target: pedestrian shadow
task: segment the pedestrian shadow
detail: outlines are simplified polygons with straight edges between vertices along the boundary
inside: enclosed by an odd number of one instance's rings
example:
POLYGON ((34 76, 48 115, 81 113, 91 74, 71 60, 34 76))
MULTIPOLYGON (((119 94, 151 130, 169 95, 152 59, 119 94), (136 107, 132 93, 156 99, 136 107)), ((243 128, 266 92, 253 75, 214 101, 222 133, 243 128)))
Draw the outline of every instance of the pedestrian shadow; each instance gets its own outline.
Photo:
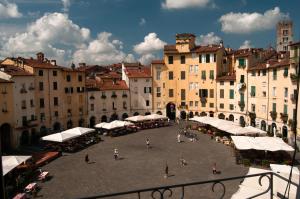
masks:
POLYGON ((168 178, 170 177, 174 177, 176 175, 172 174, 170 174, 169 173, 168 178))
POLYGON ((88 162, 88 164, 95 164, 97 162, 93 161, 92 162, 88 162))
POLYGON ((120 157, 116 160, 124 160, 126 158, 122 157, 120 157))

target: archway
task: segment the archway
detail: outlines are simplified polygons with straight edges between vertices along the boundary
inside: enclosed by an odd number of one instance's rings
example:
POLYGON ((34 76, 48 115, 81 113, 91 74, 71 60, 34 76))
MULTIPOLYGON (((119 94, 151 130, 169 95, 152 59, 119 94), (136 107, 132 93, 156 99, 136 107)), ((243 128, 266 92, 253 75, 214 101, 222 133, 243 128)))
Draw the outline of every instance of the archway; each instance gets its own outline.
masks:
POLYGON ((45 127, 44 125, 40 127, 40 136, 42 137, 46 135, 47 134, 47 130, 46 125, 45 127))
POLYGON ((90 117, 89 127, 92 128, 96 125, 96 120, 95 116, 91 116, 93 117, 90 117))
POLYGON ((270 133, 271 131, 273 136, 275 133, 275 136, 277 131, 277 127, 276 123, 272 123, 271 125, 271 129, 270 133))
POLYGON ((256 120, 256 114, 251 112, 249 113, 250 121, 250 125, 254 127, 256 126, 255 118, 256 120))
POLYGON ((167 104, 166 109, 166 113, 167 117, 171 120, 175 120, 176 116, 176 108, 175 104, 170 102, 170 103, 167 104))
POLYGON ((206 112, 202 112, 201 111, 200 116, 207 116, 207 113, 206 112))
POLYGON ((132 115, 135 116, 140 115, 138 114, 140 113, 136 112, 132 115))
POLYGON ((230 113, 228 120, 229 118, 229 122, 230 121, 234 122, 234 116, 231 114, 230 113))
POLYGON ((151 113, 150 112, 146 112, 145 115, 151 115, 151 113))
POLYGON ((10 124, 6 123, 2 125, 1 124, 0 130, 1 138, 2 154, 3 152, 5 153, 7 152, 12 148, 11 143, 11 128, 10 124))
POLYGON ((124 119, 128 118, 128 114, 127 113, 123 113, 122 116, 123 121, 124 119))
POLYGON ((191 110, 189 113, 189 118, 193 118, 194 116, 193 112, 191 110))
POLYGON ((263 119, 261 122, 261 130, 266 131, 266 123, 263 119))
POLYGON ((210 117, 214 117, 214 112, 213 111, 209 111, 209 115, 210 117))
POLYGON ((38 143, 39 137, 38 136, 35 128, 31 129, 31 144, 36 145, 38 143))
POLYGON ((78 125, 79 127, 83 127, 84 125, 84 119, 81 118, 78 123, 78 125))
POLYGON ((157 111, 156 114, 161 115, 162 115, 162 112, 161 111, 157 111))
POLYGON ((29 145, 30 138, 28 130, 24 130, 21 135, 20 140, 20 145, 23 146, 29 145))
POLYGON ((197 110, 195 113, 196 116, 199 116, 199 112, 197 110))
POLYGON ((53 130, 56 132, 61 130, 61 124, 59 122, 55 122, 53 126, 53 130))
POLYGON ((283 138, 287 138, 288 136, 288 128, 285 126, 283 126, 282 129, 282 136, 283 138))
POLYGON ((104 114, 101 118, 101 122, 107 122, 107 116, 105 115, 104 114))
POLYGON ((180 114, 180 118, 182 119, 186 119, 187 115, 185 111, 181 111, 180 114))
POLYGON ((72 128, 73 124, 73 123, 70 119, 67 123, 67 129, 68 129, 72 128))
POLYGON ((223 119, 224 120, 225 119, 225 115, 222 113, 221 112, 218 116, 219 119, 223 119))
POLYGON ((240 121, 239 121, 241 126, 244 127, 245 127, 245 120, 243 116, 240 116, 240 121))
POLYGON ((117 114, 115 113, 111 115, 110 120, 111 121, 118 120, 119 118, 117 114))

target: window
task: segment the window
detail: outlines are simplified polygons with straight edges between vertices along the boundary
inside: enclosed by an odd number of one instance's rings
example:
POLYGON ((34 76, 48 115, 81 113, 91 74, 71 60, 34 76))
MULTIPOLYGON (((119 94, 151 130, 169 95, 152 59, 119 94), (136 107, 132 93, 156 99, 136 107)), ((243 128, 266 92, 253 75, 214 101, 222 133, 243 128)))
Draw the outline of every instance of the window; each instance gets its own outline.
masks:
POLYGON ((90 104, 90 110, 93 111, 94 111, 94 104, 90 104))
POLYGON ((244 67, 245 65, 245 59, 241 58, 237 60, 239 61, 239 65, 240 66, 244 67))
POLYGON ((285 67, 284 70, 284 74, 283 72, 284 77, 287 77, 288 75, 288 67, 285 67))
POLYGON ((266 113, 266 105, 262 105, 262 112, 265 113, 266 113))
POLYGON ((82 82, 82 75, 78 75, 78 81, 81 82, 82 82))
POLYGON ((288 96, 288 88, 284 88, 284 97, 287 98, 288 96))
POLYGON ((207 98, 208 96, 208 89, 200 89, 199 94, 200 97, 203 98, 207 98))
POLYGON ((59 115, 58 111, 55 111, 54 114, 55 117, 58 117, 59 115))
POLYGON ((288 35, 288 30, 283 30, 283 34, 284 36, 288 35))
POLYGON ((284 106, 283 112, 284 114, 288 114, 288 107, 285 103, 284 106))
POLYGON ((192 73, 193 71, 193 65, 190 65, 189 68, 189 73, 192 73))
POLYGON ((234 85, 234 81, 230 81, 230 85, 233 86, 234 85))
POLYGON ((195 81, 194 86, 193 88, 198 90, 198 82, 196 82, 195 81))
POLYGON ((185 94, 185 89, 181 89, 181 100, 185 100, 186 99, 185 94))
POLYGON ((216 62, 216 59, 217 57, 215 53, 213 56, 213 61, 216 62))
POLYGON ((210 90, 210 98, 214 98, 214 89, 210 89, 209 92, 210 90))
POLYGON ((147 78, 145 81, 148 82, 150 82, 150 79, 147 78))
POLYGON ((157 102, 157 108, 161 108, 161 102, 157 102))
POLYGON ((34 102, 32 98, 30 101, 30 106, 33 107, 34 107, 34 102))
POLYGON ((53 90, 57 90, 57 86, 58 88, 57 83, 57 82, 53 82, 53 90))
POLYGON ((40 120, 43 121, 45 120, 45 113, 40 113, 40 120))
POLYGON ((39 70, 38 72, 39 76, 43 76, 43 70, 39 70))
POLYGON ((156 80, 161 80, 161 72, 162 71, 158 70, 156 72, 156 80))
POLYGON ((209 77, 212 81, 214 78, 214 70, 210 70, 210 75, 209 77))
POLYGON ((169 97, 174 97, 174 94, 173 89, 169 89, 169 97))
POLYGON ((224 85, 224 81, 220 81, 220 85, 224 85))
POLYGON ((244 102, 244 97, 245 99, 244 93, 240 93, 240 101, 243 102, 244 102))
POLYGON ((66 77, 67 82, 70 82, 71 81, 71 77, 72 76, 68 75, 66 77))
POLYGON ((58 106, 58 97, 54 97, 54 106, 58 106))
POLYGON ((202 80, 206 80, 206 71, 202 70, 204 71, 201 71, 201 78, 202 80))
POLYGON ((183 55, 181 55, 180 60, 181 60, 181 64, 185 64, 185 56, 183 55))
POLYGON ((189 85, 189 90, 192 90, 193 88, 193 82, 190 82, 189 85))
POLYGON ((198 101, 195 101, 195 107, 198 107, 198 101))
POLYGON ((272 106, 272 111, 275 112, 276 112, 276 103, 273 103, 272 106))
POLYGON ((214 103, 209 103, 209 107, 212 108, 214 107, 214 103))
POLYGON ((266 91, 264 91, 262 93, 264 98, 265 96, 266 98, 266 91))
POLYGON ((173 56, 168 56, 168 62, 169 64, 173 64, 173 56))
POLYGON ((224 109, 224 103, 220 103, 220 109, 224 109))
POLYGON ((159 87, 155 88, 157 89, 157 97, 161 97, 161 88, 159 87))
POLYGON ((203 55, 199 54, 199 63, 202 63, 202 56, 203 55))
POLYGON ((283 43, 288 42, 288 37, 283 37, 283 43))
POLYGON ((173 71, 169 71, 169 80, 173 80, 173 71))
POLYGON ((201 103, 201 107, 206 107, 206 103, 202 102, 201 103))
POLYGON ((251 111, 254 112, 255 112, 255 104, 251 104, 251 111))
POLYGON ((190 107, 194 106, 193 105, 193 101, 190 101, 189 104, 190 107))
POLYGON ((26 102, 27 101, 23 100, 21 102, 21 107, 22 109, 26 109, 26 102))
POLYGON ((233 104, 229 104, 229 108, 230 110, 234 110, 234 105, 233 104))
POLYGON ((165 83, 163 83, 163 88, 165 88, 165 83))
POLYGON ((54 70, 53 72, 53 76, 57 76, 57 71, 54 70))
POLYGON ((134 78, 134 82, 137 82, 139 80, 135 79, 134 78))
POLYGON ((144 93, 151 93, 151 87, 144 87, 144 93))
POLYGON ((220 98, 224 98, 224 89, 220 89, 220 98))
POLYGON ((39 90, 42 91, 44 90, 43 83, 44 82, 39 82, 39 90))
POLYGON ((44 108, 44 99, 42 98, 40 98, 40 108, 44 108))
POLYGON ((126 109, 127 109, 127 105, 126 101, 123 101, 123 108, 126 109))
POLYGON ((276 97, 276 87, 273 87, 272 90, 272 96, 275 97, 276 97))
POLYGON ((253 71, 255 70, 251 71, 251 76, 255 76, 255 71, 253 71))
POLYGON ((273 80, 277 80, 277 69, 273 69, 273 80))
POLYGON ((71 98, 72 100, 71 96, 67 96, 67 104, 71 104, 71 98))
POLYGON ((258 70, 258 76, 260 76, 260 70, 258 70))
POLYGON ((265 76, 266 76, 266 70, 262 70, 262 75, 265 76))
POLYGON ((240 78, 240 83, 244 83, 244 75, 241 75, 240 78))
POLYGON ((255 86, 251 86, 251 89, 250 96, 255 97, 256 93, 256 87, 255 86))
POLYGON ((198 69, 198 65, 195 65, 194 68, 194 73, 198 73, 199 67, 198 69))
POLYGON ((234 91, 235 90, 231 89, 229 91, 229 97, 230 99, 234 99, 234 91))
POLYGON ((181 80, 185 80, 185 71, 181 71, 181 80))
POLYGON ((206 54, 206 55, 205 59, 206 58, 205 62, 208 63, 210 63, 210 54, 206 54))
POLYGON ((150 101, 148 100, 146 100, 146 106, 150 106, 150 101))
POLYGON ((65 87, 65 93, 69 93, 69 88, 67 87, 65 87))

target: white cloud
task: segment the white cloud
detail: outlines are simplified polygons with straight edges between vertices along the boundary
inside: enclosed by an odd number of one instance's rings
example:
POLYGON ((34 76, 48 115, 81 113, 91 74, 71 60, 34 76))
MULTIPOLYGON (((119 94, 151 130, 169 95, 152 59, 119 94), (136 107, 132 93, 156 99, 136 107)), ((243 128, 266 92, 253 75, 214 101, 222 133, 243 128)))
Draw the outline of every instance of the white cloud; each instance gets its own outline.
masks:
POLYGON ((142 26, 146 24, 146 20, 143 18, 141 18, 139 24, 141 26, 142 26))
POLYGON ((274 7, 276 8, 268 10, 263 13, 263 14, 255 12, 253 13, 235 13, 231 12, 220 17, 219 22, 221 22, 222 27, 222 31, 228 33, 249 33, 257 31, 266 30, 274 28, 277 22, 282 19, 285 18, 289 18, 288 14, 285 14, 281 12, 279 7, 274 7))
POLYGON ((143 55, 139 58, 139 62, 144 65, 146 65, 150 64, 152 60, 156 59, 155 55, 151 54, 152 53, 148 53, 143 55))
POLYGON ((15 3, 9 3, 9 2, 5 0, 2 2, 0 2, 0 19, 3 18, 18 18, 22 16, 23 15, 19 12, 18 7, 15 3))
POLYGON ((166 1, 162 3, 162 8, 167 9, 181 9, 186 8, 203 7, 208 7, 211 2, 211 0, 164 0, 166 1))
POLYGON ((133 49, 138 54, 145 54, 150 53, 163 49, 164 45, 166 45, 166 43, 158 38, 156 33, 150 33, 144 37, 144 41, 140 43, 135 45, 133 49))
POLYGON ((132 55, 126 55, 121 49, 123 48, 123 44, 121 41, 117 40, 110 40, 112 34, 107 32, 103 32, 99 34, 98 35, 97 39, 93 40, 86 46, 84 46, 76 51, 73 56, 74 62, 78 63, 81 62, 106 65, 106 64, 117 63, 121 62, 125 60, 131 61, 134 59, 132 55))
POLYGON ((222 39, 213 32, 209 32, 211 33, 207 33, 206 35, 200 35, 199 39, 197 39, 197 44, 204 45, 215 44, 219 44, 219 43, 222 39))
POLYGON ((239 49, 244 49, 253 48, 253 47, 250 40, 245 40, 242 45, 241 45, 239 49))
POLYGON ((124 62, 131 63, 136 62, 136 60, 133 54, 129 54, 125 57, 124 62))
POLYGON ((63 10, 64 12, 68 12, 69 8, 71 4, 71 0, 61 0, 63 5, 63 10))

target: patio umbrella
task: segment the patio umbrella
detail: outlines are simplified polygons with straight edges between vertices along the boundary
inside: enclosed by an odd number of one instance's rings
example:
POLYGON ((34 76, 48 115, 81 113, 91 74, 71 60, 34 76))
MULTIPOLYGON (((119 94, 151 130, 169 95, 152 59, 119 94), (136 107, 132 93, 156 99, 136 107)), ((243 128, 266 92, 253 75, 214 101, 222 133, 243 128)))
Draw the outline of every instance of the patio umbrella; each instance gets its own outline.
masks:
POLYGON ((155 114, 151 114, 151 115, 144 116, 145 119, 152 120, 167 119, 167 117, 162 115, 155 114))
POLYGON ((61 142, 65 142, 65 141, 81 136, 79 135, 68 133, 54 133, 56 134, 52 134, 47 136, 42 137, 41 139, 45 141, 61 142))
POLYGON ((78 127, 74 127, 76 128, 69 129, 65 131, 61 132, 62 133, 72 134, 75 135, 79 135, 79 136, 87 134, 95 131, 94 129, 88 128, 78 127))
POLYGON ((106 125, 110 123, 104 122, 101 123, 97 124, 93 127, 97 128, 101 128, 106 125))
POLYGON ((135 122, 147 120, 145 117, 145 116, 138 115, 136 116, 129 117, 124 120, 129 121, 135 122))
POLYGON ((31 158, 31 156, 2 156, 3 176, 4 176, 16 167, 21 164, 27 160, 31 158))

